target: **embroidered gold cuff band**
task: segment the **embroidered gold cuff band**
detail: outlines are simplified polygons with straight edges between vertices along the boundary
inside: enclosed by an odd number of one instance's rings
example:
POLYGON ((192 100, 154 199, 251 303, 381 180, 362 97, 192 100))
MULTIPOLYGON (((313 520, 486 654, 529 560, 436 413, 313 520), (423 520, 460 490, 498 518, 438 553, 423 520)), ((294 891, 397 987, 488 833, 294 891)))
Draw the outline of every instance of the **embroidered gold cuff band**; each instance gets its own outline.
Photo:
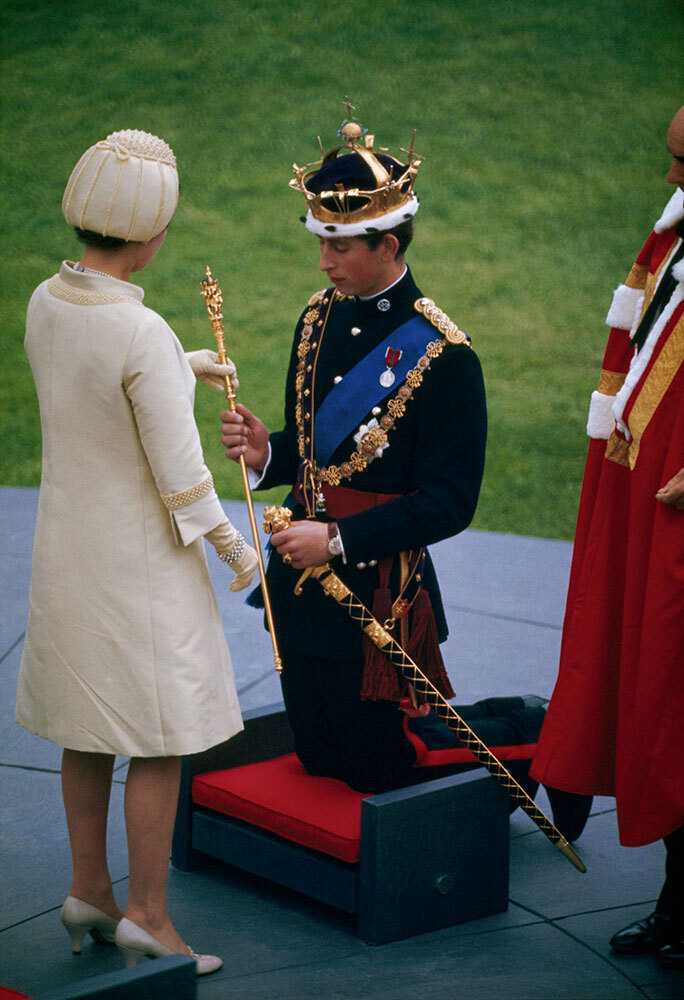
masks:
POLYGON ((189 505, 198 500, 213 490, 213 478, 210 473, 207 478, 197 485, 190 488, 184 491, 165 495, 161 493, 161 499, 168 510, 173 511, 189 505))

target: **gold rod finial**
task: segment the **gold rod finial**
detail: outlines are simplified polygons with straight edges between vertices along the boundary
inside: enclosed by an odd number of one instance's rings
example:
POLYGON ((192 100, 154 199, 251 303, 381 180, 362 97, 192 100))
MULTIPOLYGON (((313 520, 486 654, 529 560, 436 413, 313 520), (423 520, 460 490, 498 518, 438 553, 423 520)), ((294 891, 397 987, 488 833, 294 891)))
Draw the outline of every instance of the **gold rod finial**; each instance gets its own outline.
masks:
MULTIPOLYGON (((241 453, 238 462, 240 469, 254 545, 257 556, 259 575, 264 599, 265 611, 272 644, 275 670, 280 674, 283 669, 283 663, 279 651, 275 632, 275 628, 266 577, 266 571, 260 544, 259 532, 256 520, 245 458, 241 453)), ((215 335, 220 363, 225 365, 227 361, 221 309, 223 299, 218 280, 213 278, 210 267, 206 266, 206 276, 201 282, 200 293, 205 300, 206 307, 215 335)), ((236 412, 236 399, 235 392, 230 376, 225 376, 226 395, 230 411, 236 412)))

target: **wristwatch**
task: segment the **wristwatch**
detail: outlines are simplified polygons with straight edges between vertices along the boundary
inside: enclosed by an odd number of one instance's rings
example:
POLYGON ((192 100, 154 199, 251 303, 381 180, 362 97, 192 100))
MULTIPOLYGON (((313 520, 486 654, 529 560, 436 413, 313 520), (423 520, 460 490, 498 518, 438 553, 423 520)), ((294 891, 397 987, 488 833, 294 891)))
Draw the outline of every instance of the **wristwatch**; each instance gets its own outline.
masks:
POLYGON ((333 557, 339 556, 343 554, 343 549, 342 540, 336 522, 329 522, 327 527, 328 533, 328 552, 333 557))

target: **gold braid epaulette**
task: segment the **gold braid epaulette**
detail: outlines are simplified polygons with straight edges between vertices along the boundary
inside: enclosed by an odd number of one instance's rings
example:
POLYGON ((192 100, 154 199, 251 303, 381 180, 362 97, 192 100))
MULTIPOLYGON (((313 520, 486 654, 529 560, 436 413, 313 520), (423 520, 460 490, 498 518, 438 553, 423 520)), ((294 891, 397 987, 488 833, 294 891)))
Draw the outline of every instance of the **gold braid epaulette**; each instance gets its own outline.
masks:
POLYGON ((426 297, 420 297, 414 304, 414 308, 426 318, 445 338, 449 344, 464 344, 468 347, 472 347, 468 336, 440 309, 435 305, 434 301, 426 297))

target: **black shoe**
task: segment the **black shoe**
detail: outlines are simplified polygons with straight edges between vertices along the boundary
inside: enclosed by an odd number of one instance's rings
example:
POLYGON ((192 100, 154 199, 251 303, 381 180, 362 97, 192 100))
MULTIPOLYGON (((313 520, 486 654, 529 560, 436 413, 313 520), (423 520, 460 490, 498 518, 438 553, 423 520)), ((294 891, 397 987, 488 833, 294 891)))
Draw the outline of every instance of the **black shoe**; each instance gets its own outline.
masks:
POLYGON ((545 785, 552 811, 554 825, 567 840, 571 842, 577 840, 583 831, 589 816, 593 802, 593 797, 562 791, 545 785))
MULTIPOLYGON (((610 943, 613 950, 622 954, 660 954, 665 946, 675 946, 672 922, 668 915, 654 912, 646 918, 636 922, 622 929, 611 938, 610 943)), ((680 960, 682 951, 682 944, 680 940, 679 945, 680 960)))
POLYGON ((657 952, 660 965, 669 968, 684 970, 684 937, 680 937, 678 941, 672 942, 661 947, 657 952))

